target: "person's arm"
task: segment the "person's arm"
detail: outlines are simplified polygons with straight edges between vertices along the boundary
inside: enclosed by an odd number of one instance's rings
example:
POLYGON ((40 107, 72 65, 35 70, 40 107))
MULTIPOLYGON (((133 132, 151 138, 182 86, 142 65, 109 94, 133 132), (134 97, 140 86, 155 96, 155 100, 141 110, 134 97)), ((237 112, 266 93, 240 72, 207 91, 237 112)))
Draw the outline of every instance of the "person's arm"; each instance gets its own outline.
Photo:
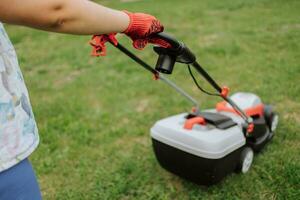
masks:
POLYGON ((0 21, 7 23, 27 26, 48 31, 84 35, 115 33, 126 31, 130 21, 129 17, 126 13, 108 8, 87 0, 0 0, 0 21))

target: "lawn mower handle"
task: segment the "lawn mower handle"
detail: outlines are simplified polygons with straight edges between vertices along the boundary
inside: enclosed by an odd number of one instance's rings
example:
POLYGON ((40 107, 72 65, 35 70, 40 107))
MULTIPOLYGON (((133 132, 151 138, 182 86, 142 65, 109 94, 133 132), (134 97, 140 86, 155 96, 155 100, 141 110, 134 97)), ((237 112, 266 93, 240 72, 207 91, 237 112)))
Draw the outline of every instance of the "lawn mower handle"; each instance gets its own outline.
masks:
POLYGON ((155 34, 155 38, 156 37, 165 41, 171 45, 173 49, 177 49, 181 47, 182 43, 180 42, 170 35, 166 33, 162 32, 155 34))
POLYGON ((154 46, 154 50, 159 56, 155 69, 160 72, 168 74, 172 73, 175 62, 184 63, 193 66, 197 71, 200 74, 211 84, 225 101, 229 103, 240 115, 248 124, 252 122, 248 117, 243 110, 238 107, 227 95, 222 95, 223 88, 218 85, 215 81, 203 68, 196 60, 196 58, 192 51, 187 47, 184 43, 177 40, 171 36, 162 32, 155 35, 154 37, 159 37, 157 38, 164 40, 172 46, 169 48, 165 48, 154 46))
POLYGON ((168 34, 162 32, 152 36, 161 39, 165 41, 171 45, 171 47, 169 48, 165 48, 156 46, 155 45, 154 50, 159 56, 155 69, 160 72, 167 74, 171 74, 173 70, 176 61, 177 62, 192 65, 197 71, 199 73, 220 93, 222 92, 222 89, 210 76, 201 66, 196 60, 196 56, 193 53, 184 43, 177 40, 168 34))
POLYGON ((160 73, 171 74, 174 66, 176 62, 188 64, 193 66, 197 71, 200 74, 217 90, 221 97, 233 107, 237 110, 240 115, 245 121, 248 124, 250 124, 252 120, 246 115, 244 111, 237 106, 229 97, 221 95, 223 89, 217 84, 214 80, 202 67, 196 60, 195 55, 188 48, 184 43, 177 40, 171 36, 165 33, 159 33, 152 36, 161 39, 169 43, 172 46, 169 48, 165 48, 157 46, 154 46, 154 50, 159 56, 155 69, 154 69, 148 64, 134 54, 125 47, 119 43, 115 46, 111 41, 110 43, 112 44, 122 52, 128 56, 154 75, 157 79, 161 79, 167 84, 176 90, 182 95, 191 101, 195 106, 198 113, 199 111, 199 106, 196 100, 194 99, 183 90, 177 86, 160 73))

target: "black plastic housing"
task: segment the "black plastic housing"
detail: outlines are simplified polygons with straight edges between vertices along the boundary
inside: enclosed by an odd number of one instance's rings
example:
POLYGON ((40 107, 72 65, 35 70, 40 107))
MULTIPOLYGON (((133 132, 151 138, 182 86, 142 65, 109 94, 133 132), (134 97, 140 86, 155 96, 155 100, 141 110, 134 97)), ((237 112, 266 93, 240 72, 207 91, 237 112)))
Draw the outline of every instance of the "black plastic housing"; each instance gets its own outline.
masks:
POLYGON ((164 53, 160 54, 159 55, 159 59, 158 57, 157 63, 155 69, 160 72, 166 74, 171 74, 173 70, 176 60, 177 59, 173 56, 166 54, 162 54, 164 53))
POLYGON ((236 170, 238 162, 240 158, 241 152, 244 146, 239 148, 220 159, 210 159, 201 157, 185 152, 161 142, 152 138, 152 142, 154 151, 157 159, 162 167, 171 172, 181 177, 200 185, 207 185, 207 186, 215 184, 219 182, 226 176, 232 172, 236 170))
POLYGON ((164 48, 157 46, 154 47, 154 51, 159 55, 155 69, 161 73, 170 74, 172 73, 174 66, 176 62, 188 64, 192 64, 196 61, 196 57, 195 56, 185 44, 181 42, 179 42, 170 36, 162 33, 159 33, 157 36, 162 39, 168 42, 168 43, 172 46, 168 48, 164 48))

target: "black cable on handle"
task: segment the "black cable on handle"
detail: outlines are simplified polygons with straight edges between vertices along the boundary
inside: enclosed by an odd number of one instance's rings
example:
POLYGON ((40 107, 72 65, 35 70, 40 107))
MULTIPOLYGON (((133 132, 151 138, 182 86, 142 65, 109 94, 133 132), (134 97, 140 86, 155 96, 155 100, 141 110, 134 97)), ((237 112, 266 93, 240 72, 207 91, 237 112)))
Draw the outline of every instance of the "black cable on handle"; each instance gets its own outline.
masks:
MULTIPOLYGON (((131 52, 129 50, 119 43, 116 45, 114 45, 110 40, 109 42, 122 52, 131 58, 136 62, 142 66, 144 68, 153 74, 153 75, 158 76, 159 74, 159 72, 154 69, 149 65, 142 60, 131 52)), ((222 92, 222 88, 211 78, 207 72, 203 69, 199 63, 195 62, 191 65, 213 86, 220 94, 222 92)), ((245 121, 247 123, 249 123, 247 115, 244 112, 244 111, 239 108, 230 98, 219 95, 235 109, 245 121)))
MULTIPOLYGON (((192 65, 211 85, 221 94, 222 90, 222 89, 209 75, 201 66, 198 62, 194 62, 192 65)), ((232 106, 233 109, 244 119, 246 123, 249 123, 248 118, 248 117, 242 109, 234 102, 229 98, 221 95, 218 95, 221 97, 232 106)))
POLYGON ((193 80, 195 84, 198 88, 199 90, 208 95, 212 96, 216 96, 220 97, 221 95, 218 93, 213 93, 206 90, 199 85, 197 80, 194 75, 191 69, 190 65, 186 65, 188 66, 189 73, 193 80))
POLYGON ((234 110, 248 123, 248 118, 242 110, 229 98, 225 97, 224 98, 221 94, 217 93, 213 93, 209 92, 201 87, 198 83, 196 79, 191 70, 190 66, 188 64, 188 69, 191 76, 194 82, 198 88, 199 90, 208 95, 213 96, 217 96, 222 98, 231 105, 234 110))
POLYGON ((220 94, 222 91, 222 89, 210 76, 202 67, 198 62, 194 62, 192 65, 198 72, 199 73, 217 90, 220 94))

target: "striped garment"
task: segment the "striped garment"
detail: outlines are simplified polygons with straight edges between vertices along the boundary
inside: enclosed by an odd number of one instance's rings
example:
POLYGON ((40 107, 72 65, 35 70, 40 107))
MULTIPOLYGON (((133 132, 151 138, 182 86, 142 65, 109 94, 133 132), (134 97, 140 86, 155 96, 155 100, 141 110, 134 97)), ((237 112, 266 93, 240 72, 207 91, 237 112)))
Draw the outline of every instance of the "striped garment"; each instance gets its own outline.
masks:
POLYGON ((2 23, 0 23, 0 172, 13 166, 30 155, 34 151, 38 145, 39 141, 38 131, 30 103, 28 94, 18 62, 16 53, 3 27, 2 23))

